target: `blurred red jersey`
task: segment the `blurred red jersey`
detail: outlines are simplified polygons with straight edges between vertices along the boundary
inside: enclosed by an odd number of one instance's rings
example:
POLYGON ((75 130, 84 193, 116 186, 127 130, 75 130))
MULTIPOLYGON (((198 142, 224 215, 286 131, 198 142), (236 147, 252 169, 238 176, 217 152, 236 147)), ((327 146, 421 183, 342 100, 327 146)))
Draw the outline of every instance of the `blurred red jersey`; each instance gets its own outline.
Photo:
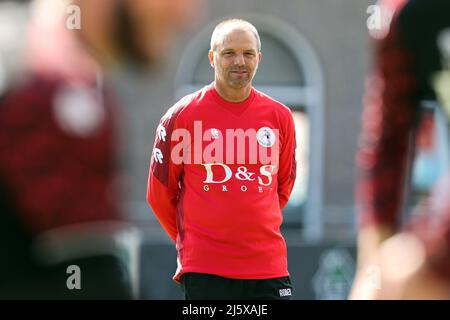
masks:
POLYGON ((114 192, 116 155, 117 149, 115 124, 116 110, 112 95, 99 80, 99 66, 80 44, 75 34, 64 28, 56 28, 44 38, 38 26, 32 26, 29 42, 27 73, 23 75, 19 81, 2 95, 0 102, 0 184, 8 206, 32 234, 68 225, 94 221, 119 219, 117 197, 114 192))

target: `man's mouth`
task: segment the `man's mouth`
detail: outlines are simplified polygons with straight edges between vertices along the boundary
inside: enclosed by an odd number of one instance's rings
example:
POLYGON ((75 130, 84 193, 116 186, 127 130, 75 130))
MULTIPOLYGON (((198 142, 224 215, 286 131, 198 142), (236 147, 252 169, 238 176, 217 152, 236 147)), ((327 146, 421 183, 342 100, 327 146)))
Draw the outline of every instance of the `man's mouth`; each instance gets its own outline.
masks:
POLYGON ((248 74, 248 71, 246 70, 232 70, 231 73, 234 74, 240 75, 244 75, 248 74))

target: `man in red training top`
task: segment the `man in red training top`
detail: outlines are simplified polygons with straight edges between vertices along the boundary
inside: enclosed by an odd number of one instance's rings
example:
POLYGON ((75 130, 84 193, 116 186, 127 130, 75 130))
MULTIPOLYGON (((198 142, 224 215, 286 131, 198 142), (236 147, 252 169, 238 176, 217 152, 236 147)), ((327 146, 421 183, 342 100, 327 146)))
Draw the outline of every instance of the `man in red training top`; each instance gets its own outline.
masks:
POLYGON ((282 209, 287 203, 294 184, 296 168, 294 122, 289 108, 253 88, 252 81, 262 56, 260 39, 256 28, 245 20, 231 19, 218 24, 212 35, 211 46, 208 56, 215 73, 214 82, 180 100, 163 116, 158 127, 150 166, 147 199, 163 227, 176 244, 178 255, 178 268, 174 277, 174 281, 181 282, 186 299, 290 299, 292 289, 287 266, 286 244, 280 232, 282 220, 282 209))

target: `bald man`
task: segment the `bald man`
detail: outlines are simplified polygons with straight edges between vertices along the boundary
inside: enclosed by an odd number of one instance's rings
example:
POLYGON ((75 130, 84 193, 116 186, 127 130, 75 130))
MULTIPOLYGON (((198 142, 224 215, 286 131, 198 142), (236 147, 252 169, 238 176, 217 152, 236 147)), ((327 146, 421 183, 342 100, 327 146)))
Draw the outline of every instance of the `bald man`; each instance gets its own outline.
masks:
POLYGON ((293 187, 296 172, 294 123, 290 109, 254 88, 252 82, 262 57, 260 37, 256 28, 247 21, 232 18, 217 25, 211 37, 211 47, 208 55, 211 66, 214 70, 214 82, 180 100, 163 116, 158 126, 149 173, 147 199, 162 226, 176 245, 178 253, 178 266, 173 279, 181 283, 186 299, 290 299, 293 292, 288 272, 286 244, 279 228, 282 223, 282 208, 286 205, 293 187))

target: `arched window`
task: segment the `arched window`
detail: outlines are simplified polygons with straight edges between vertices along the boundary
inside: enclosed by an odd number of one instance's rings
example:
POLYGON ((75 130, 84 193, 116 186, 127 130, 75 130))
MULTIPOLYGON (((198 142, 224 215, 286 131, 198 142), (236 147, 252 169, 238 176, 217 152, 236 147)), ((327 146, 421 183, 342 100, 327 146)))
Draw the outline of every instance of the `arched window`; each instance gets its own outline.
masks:
MULTIPOLYGON (((296 127, 297 147, 297 178, 292 195, 288 204, 284 211, 284 227, 302 227, 306 239, 314 240, 321 238, 322 226, 321 212, 322 206, 322 186, 324 121, 323 117, 324 111, 324 92, 321 67, 317 58, 312 49, 299 32, 283 22, 271 16, 246 14, 239 16, 253 23, 259 31, 261 37, 263 58, 253 83, 256 88, 288 106, 292 109, 296 127)), ((211 34, 216 24, 227 18, 225 17, 210 25, 199 33, 186 47, 177 73, 176 88, 177 99, 194 91, 213 81, 213 73, 207 57, 211 34)))

